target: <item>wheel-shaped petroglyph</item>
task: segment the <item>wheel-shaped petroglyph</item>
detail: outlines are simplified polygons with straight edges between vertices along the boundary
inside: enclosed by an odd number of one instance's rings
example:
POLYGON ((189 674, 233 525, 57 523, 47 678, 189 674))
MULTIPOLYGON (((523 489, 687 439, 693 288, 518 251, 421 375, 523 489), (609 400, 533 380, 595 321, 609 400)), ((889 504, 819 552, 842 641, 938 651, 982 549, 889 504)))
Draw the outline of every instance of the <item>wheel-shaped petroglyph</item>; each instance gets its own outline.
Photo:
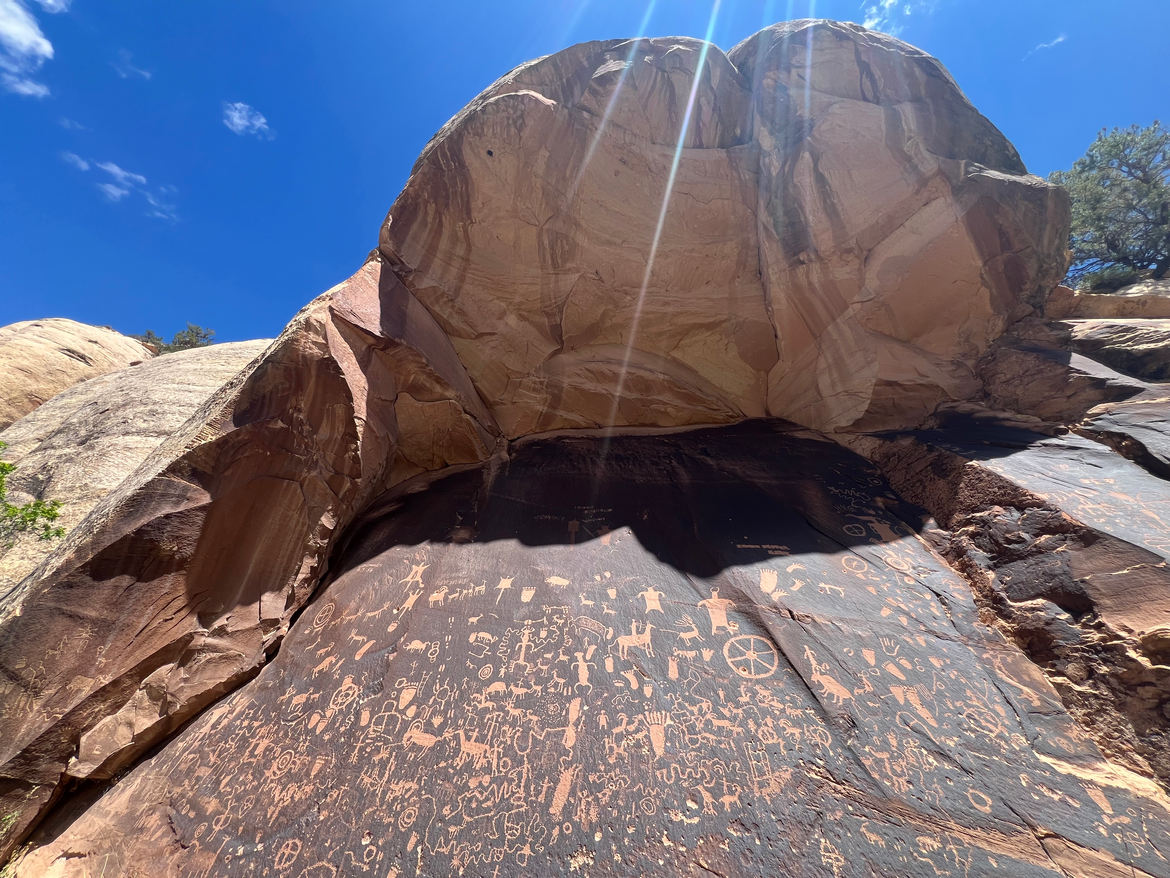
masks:
POLYGON ((764 678, 772 675, 777 669, 779 662, 778 652, 771 643, 764 638, 756 635, 739 635, 728 640, 723 648, 724 655, 731 668, 740 676, 753 679, 764 678))

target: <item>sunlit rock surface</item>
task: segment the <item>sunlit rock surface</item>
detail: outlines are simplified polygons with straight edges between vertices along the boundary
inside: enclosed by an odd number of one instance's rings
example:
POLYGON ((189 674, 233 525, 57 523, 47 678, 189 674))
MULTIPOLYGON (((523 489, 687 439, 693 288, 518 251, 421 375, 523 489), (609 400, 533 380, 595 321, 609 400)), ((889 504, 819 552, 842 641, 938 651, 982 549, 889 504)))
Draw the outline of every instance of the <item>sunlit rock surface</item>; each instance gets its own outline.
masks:
POLYGON ((357 275, 307 306, 270 347, 220 390, 96 506, 42 565, 0 601, 0 798, 5 817, 0 836, 9 851, 69 782, 110 778, 219 696, 255 673, 279 643, 290 621, 314 591, 333 542, 355 513, 383 489, 427 467, 482 461, 494 446, 495 428, 441 330, 391 273, 372 260, 357 275))
POLYGON ((614 874, 729 875, 1107 875, 1069 866, 1082 859, 1170 875, 1160 851, 1170 845, 1170 804, 1154 782, 1108 764, 1062 707, 1057 694, 1018 648, 979 624, 969 587, 915 532, 921 521, 864 461, 820 437, 778 422, 664 436, 553 439, 523 443, 509 457, 435 481, 422 493, 384 497, 351 532, 326 587, 298 620, 274 662, 86 809, 46 825, 45 845, 22 861, 15 874, 88 875, 101 863, 121 874, 252 875, 614 874))
POLYGON ((91 326, 63 318, 50 318, 12 324, 0 328, 0 431, 73 384, 152 358, 152 352, 136 341, 108 328, 91 326))
POLYGON ((1167 631, 1159 523, 1134 517, 1134 502, 1160 509, 1158 388, 1067 351, 1041 309, 1065 267, 1067 200, 1034 176, 934 60, 899 42, 849 25, 803 21, 767 29, 727 54, 686 38, 585 44, 516 69, 471 103, 426 148, 365 266, 305 308, 279 337, 110 492, 0 608, 0 857, 27 841, 12 864, 16 874, 264 875, 315 878, 355 874, 505 874, 1170 875, 1165 750, 1167 631))
POLYGON ((1131 318, 1164 319, 1170 318, 1170 280, 1151 280, 1138 282, 1111 293, 1078 292, 1062 286, 1055 289, 1048 300, 1046 312, 1049 317, 1057 319, 1068 318, 1131 318))
POLYGON ((588 43, 519 67, 489 88, 439 132, 425 150, 383 227, 380 249, 449 334, 472 380, 508 436, 605 424, 659 426, 724 422, 771 413, 823 430, 916 424, 940 402, 978 394, 973 365, 1010 319, 1041 305, 1065 270, 1067 196, 1026 171, 1013 147, 970 104, 937 61, 896 40, 841 23, 797 22, 768 28, 725 54, 691 39, 588 43))
MULTIPOLYGON (((0 440, 8 445, 2 459, 18 465, 7 484, 10 503, 24 503, 36 499, 62 502, 58 525, 72 530, 108 492, 117 487, 160 443, 181 426, 217 390, 267 347, 268 340, 220 344, 168 354, 137 366, 87 380, 60 393, 0 433, 0 440)), ((0 544, 0 596, 12 588, 52 550, 56 544, 25 537, 10 548, 0 544)))

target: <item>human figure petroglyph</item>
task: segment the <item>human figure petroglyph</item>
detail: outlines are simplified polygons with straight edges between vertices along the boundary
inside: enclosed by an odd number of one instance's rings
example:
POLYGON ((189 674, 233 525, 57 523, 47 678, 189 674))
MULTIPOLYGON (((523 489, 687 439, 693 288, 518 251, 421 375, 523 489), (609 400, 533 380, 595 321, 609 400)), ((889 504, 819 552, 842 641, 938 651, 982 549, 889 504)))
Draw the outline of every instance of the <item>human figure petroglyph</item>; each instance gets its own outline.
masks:
POLYGON ((406 597, 406 601, 402 605, 401 612, 408 612, 414 609, 414 605, 422 595, 422 588, 417 591, 413 591, 408 595, 406 597))
POLYGON ((728 620, 727 611, 735 608, 735 604, 732 600, 725 598, 719 598, 719 588, 711 588, 711 597, 698 602, 697 606, 706 610, 709 616, 711 624, 711 635, 715 635, 720 629, 729 632, 738 629, 738 625, 728 620))
POLYGON ((645 612, 648 613, 654 611, 664 613, 660 600, 665 593, 656 589, 653 585, 649 585, 646 589, 638 593, 637 597, 643 598, 645 602, 645 612))
POLYGON ((585 653, 580 651, 574 653, 577 660, 571 666, 577 671, 578 677, 577 687, 588 687, 591 691, 593 687, 589 680, 589 670, 596 667, 596 665, 587 661, 585 653))
POLYGON ((415 583, 423 587, 422 573, 430 566, 427 564, 414 564, 410 573, 406 578, 400 580, 400 584, 415 583))
POLYGON ((527 660, 527 650, 533 646, 531 639, 532 630, 530 625, 526 624, 522 632, 522 637, 520 642, 516 647, 519 657, 512 662, 512 671, 515 672, 515 668, 519 665, 523 665, 526 673, 532 670, 532 664, 527 660))

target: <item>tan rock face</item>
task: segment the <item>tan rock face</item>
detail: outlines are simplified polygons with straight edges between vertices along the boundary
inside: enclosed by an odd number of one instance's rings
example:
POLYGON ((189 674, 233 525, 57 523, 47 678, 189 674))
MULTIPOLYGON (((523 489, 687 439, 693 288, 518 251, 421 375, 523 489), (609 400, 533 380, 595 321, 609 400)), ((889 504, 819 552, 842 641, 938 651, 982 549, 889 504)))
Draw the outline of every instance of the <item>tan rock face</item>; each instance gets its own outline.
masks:
POLYGON ((65 778, 102 779, 117 771, 212 700, 252 674, 281 639, 291 618, 312 593, 338 530, 376 493, 424 467, 482 460, 495 445, 497 431, 440 328, 396 278, 375 260, 342 285, 307 306, 273 344, 156 449, 136 471, 103 499, 38 571, 0 601, 0 728, 0 801, 9 818, 0 828, 7 851, 47 806, 65 778), (422 423, 426 428, 403 435, 402 425, 422 423))
MULTIPOLYGON (((136 366, 91 379, 65 390, 0 433, 0 440, 8 445, 2 456, 19 467, 8 479, 9 501, 21 504, 36 499, 61 501, 59 524, 69 530, 79 524, 96 504, 127 477, 164 439, 177 430, 210 396, 267 347, 269 340, 221 344, 169 354, 136 366)), ((0 544, 0 596, 12 588, 52 550, 55 544, 26 538, 8 550, 0 544)))
MULTIPOLYGON (((844 25, 803 22, 767 30, 729 53, 686 39, 586 44, 518 68, 479 97, 428 145, 382 231, 379 249, 356 275, 305 308, 270 348, 216 393, 99 503, 50 557, 0 604, 0 858, 28 834, 69 780, 108 780, 265 663, 323 578, 335 545, 358 513, 392 486, 418 478, 384 501, 393 507, 440 468, 464 467, 488 498, 507 457, 503 438, 578 427, 679 427, 774 415, 830 431, 918 423, 939 400, 975 394, 974 364, 1005 325, 1041 302, 1062 271, 1068 207, 1059 192, 1025 173, 1009 143, 969 105, 938 63, 899 42, 844 25)), ((473 539, 481 503, 427 522, 429 541, 473 539)), ((669 539, 701 554, 679 509, 716 514, 718 503, 662 504, 669 539)), ((577 769, 558 771, 551 738, 544 771, 560 814, 577 769)), ((722 499, 754 521, 755 488, 722 499)), ((1036 838, 1011 822, 1028 862, 1039 862, 1036 838)), ((612 645, 622 659, 641 642, 633 631, 612 645)), ((775 534, 761 532, 752 543, 786 551, 775 534)), ((609 593, 593 578, 580 606, 609 593)), ((490 612, 479 578, 463 586, 490 612)), ((487 556, 456 575, 495 570, 487 556)), ((424 747, 438 734, 420 728, 409 741, 424 747)), ((750 774, 753 753, 736 750, 735 761, 750 774)), ((839 850, 821 847, 822 862, 845 862, 839 850)), ((804 776, 780 798, 799 803, 804 776)), ((755 445, 733 455, 749 471, 755 445)), ((632 554, 629 575, 654 568, 632 554)), ((732 652, 722 673, 742 678, 732 652)), ((546 483, 549 504, 571 502, 546 483)), ((849 728, 831 705, 828 726, 849 728)), ((810 481, 807 501, 827 515, 810 481)), ((675 577, 679 596, 694 588, 689 579, 675 577)), ((689 452, 702 472, 707 449, 689 452)), ((845 587, 826 577, 826 596, 845 587)))
POLYGON ((1147 280, 1129 286, 1112 293, 1085 293, 1072 290, 1066 287, 1059 287, 1054 290, 1047 303, 1046 312, 1049 317, 1057 319, 1070 318, 1144 318, 1163 319, 1170 318, 1170 280, 1147 280))
POLYGON ((1063 273, 1068 204, 1061 192, 1027 173, 1010 143, 969 104, 938 62, 896 41, 845 24, 798 22, 768 29, 725 54, 689 40, 588 43, 524 66, 494 84, 443 129, 425 150, 383 229, 380 248, 450 336, 473 382, 509 437, 564 427, 673 426, 774 414, 821 429, 893 426, 919 422, 939 401, 976 394, 973 364, 1012 317, 1040 304, 1063 273))
MULTIPOLYGON (((667 435, 547 437, 516 443, 499 459, 436 479, 425 491, 391 492, 383 506, 355 523, 314 603, 296 620, 276 659, 84 807, 64 810, 33 839, 40 844, 12 866, 14 876, 205 875, 220 878, 340 878, 344 876, 525 876, 729 876, 1047 878, 1169 874, 1170 800, 1149 775, 1167 767, 1165 736, 1147 736, 1129 771, 1108 763, 1023 648, 982 623, 972 590, 919 535, 919 510, 895 498, 871 466, 823 437, 781 422, 757 422, 667 435)), ((1113 573, 1155 556, 1095 526, 1072 526, 1060 553, 1013 564, 1019 533, 1001 527, 1000 584, 1019 602, 1025 564, 1054 568, 1038 591, 1059 602, 1074 590, 1059 566, 1090 580, 1081 599, 1097 602, 1109 628, 1168 607, 1164 566, 1131 590, 1113 573)), ((1085 657, 1101 628, 1078 624, 1054 603, 1045 617, 1085 657)), ((1126 671, 1145 674, 1138 691, 1165 690, 1170 671, 1131 656, 1126 671)), ((1044 519, 1018 528, 1043 531, 1044 519)))
POLYGON ((91 326, 62 318, 51 318, 12 324, 0 328, 0 429, 7 427, 60 392, 77 383, 151 358, 153 354, 138 342, 109 329, 91 326))

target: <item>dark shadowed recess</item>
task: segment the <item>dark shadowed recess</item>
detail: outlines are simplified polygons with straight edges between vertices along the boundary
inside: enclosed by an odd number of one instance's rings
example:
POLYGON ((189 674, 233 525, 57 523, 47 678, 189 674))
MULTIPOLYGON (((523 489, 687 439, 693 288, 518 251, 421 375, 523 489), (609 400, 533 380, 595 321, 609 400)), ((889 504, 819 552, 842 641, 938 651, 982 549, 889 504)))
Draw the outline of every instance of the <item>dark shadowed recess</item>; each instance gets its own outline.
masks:
POLYGON ((780 555, 839 552, 854 546, 903 538, 920 529, 927 513, 899 498, 871 464, 831 440, 786 421, 770 419, 667 435, 560 436, 517 443, 508 457, 442 477, 417 494, 399 487, 373 502, 341 541, 330 566, 330 580, 397 545, 514 540, 529 546, 581 544, 626 526, 659 561, 683 573, 709 579, 730 567, 747 565, 780 555))
POLYGON ((880 438, 894 442, 900 437, 910 437, 926 445, 945 450, 971 460, 984 461, 1007 457, 1052 439, 1051 435, 1027 429, 1009 417, 984 417, 961 411, 941 411, 931 418, 935 426, 929 429, 889 431, 872 434, 880 438))

